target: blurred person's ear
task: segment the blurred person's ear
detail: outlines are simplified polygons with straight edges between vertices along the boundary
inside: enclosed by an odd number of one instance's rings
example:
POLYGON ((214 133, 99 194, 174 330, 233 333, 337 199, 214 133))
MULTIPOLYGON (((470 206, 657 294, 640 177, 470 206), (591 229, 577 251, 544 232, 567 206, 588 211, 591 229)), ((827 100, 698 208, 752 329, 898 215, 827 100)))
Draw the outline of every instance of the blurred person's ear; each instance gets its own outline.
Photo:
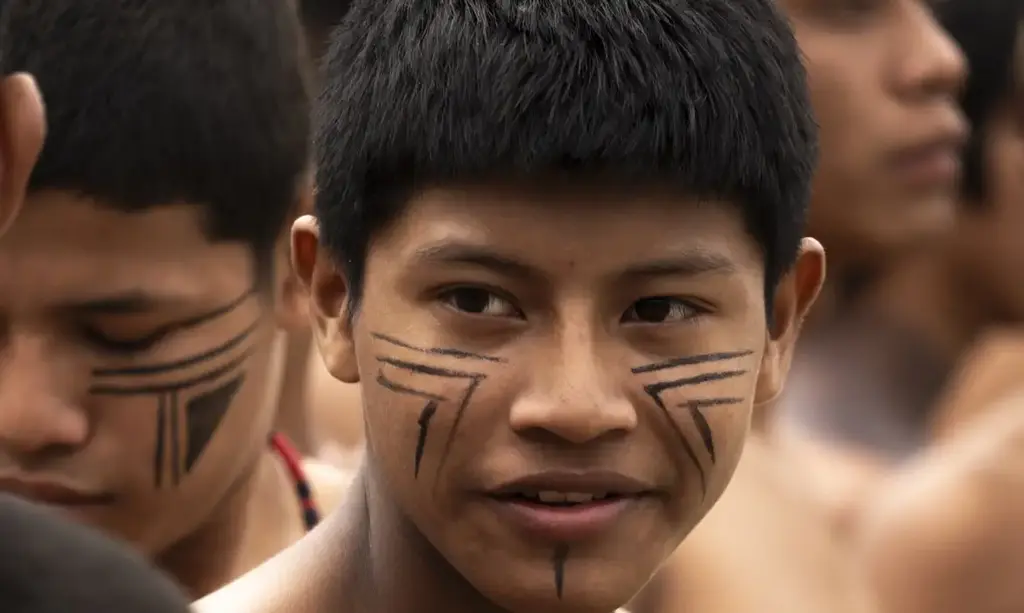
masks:
POLYGON ((34 79, 28 74, 18 73, 4 77, 0 82, 0 235, 6 230, 16 217, 24 201, 30 175, 43 146, 45 131, 45 115, 41 95, 34 79))

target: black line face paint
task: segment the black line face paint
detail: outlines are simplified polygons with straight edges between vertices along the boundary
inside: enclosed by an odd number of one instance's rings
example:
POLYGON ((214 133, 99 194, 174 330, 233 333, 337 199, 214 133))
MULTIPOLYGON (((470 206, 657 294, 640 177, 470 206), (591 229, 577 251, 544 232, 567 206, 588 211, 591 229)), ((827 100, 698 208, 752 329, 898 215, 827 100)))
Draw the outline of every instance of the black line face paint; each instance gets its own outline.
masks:
POLYGON ((553 557, 554 585, 555 583, 556 594, 559 599, 562 599, 564 588, 564 576, 565 566, 569 551, 568 545, 563 543, 556 546, 553 557))
MULTIPOLYGON (((745 369, 734 369, 711 372, 644 385, 644 391, 667 418, 688 457, 698 470, 702 492, 707 492, 707 476, 694 448, 672 418, 669 410, 661 395, 670 390, 738 377, 748 373, 745 369)), ((677 406, 688 410, 712 464, 716 462, 715 444, 712 430, 703 412, 707 408, 737 404, 744 402, 742 398, 731 397, 692 399, 677 406)), ((753 354, 751 350, 722 352, 679 357, 633 368, 632 373, 636 375, 646 374, 681 367, 718 362, 742 358, 753 354)))
POLYGON ((421 412, 420 416, 417 422, 419 427, 419 432, 418 436, 414 462, 414 476, 418 478, 422 457, 425 450, 425 446, 430 422, 436 412, 438 404, 436 400, 430 400, 421 412))
MULTIPOLYGON (((417 479, 428 438, 430 424, 438 409, 440 403, 449 400, 445 396, 394 382, 385 374, 383 367, 389 367, 415 374, 451 379, 464 379, 469 385, 459 399, 452 427, 448 435, 437 472, 441 472, 448 457, 454 437, 473 395, 480 384, 486 377, 484 373, 445 368, 386 356, 377 356, 377 360, 381 367, 376 379, 379 385, 395 393, 417 397, 426 400, 417 422, 419 428, 414 456, 414 475, 417 479)), ((427 348, 419 347, 380 333, 371 333, 373 338, 403 349, 432 356, 497 363, 503 363, 506 359, 449 348, 427 348)))
POLYGON ((680 357, 675 358, 634 368, 631 370, 635 374, 641 374, 654 372, 689 365, 694 365, 743 357, 753 354, 749 349, 744 351, 728 352, 722 352, 680 357))
POLYGON ((379 333, 371 333, 372 337, 399 347, 426 354, 451 357, 459 359, 473 359, 501 363, 506 361, 505 359, 456 349, 446 348, 423 348, 408 344, 392 337, 379 333))
MULTIPOLYGON (((94 381, 89 390, 93 395, 122 397, 149 396, 156 399, 156 437, 153 460, 153 479, 157 488, 179 484, 183 476, 192 472, 219 428, 235 396, 243 384, 245 375, 239 370, 255 349, 246 342, 258 331, 260 322, 255 321, 236 335, 215 347, 185 358, 159 363, 95 369, 93 373, 94 381)), ((161 329, 181 330, 200 325, 230 313, 255 293, 250 291, 229 304, 200 316, 165 326, 161 329)))
POLYGON ((225 384, 209 392, 195 397, 188 402, 186 408, 186 419, 188 432, 187 445, 184 465, 185 473, 190 472, 207 447, 217 429, 220 425, 236 394, 244 381, 244 374, 240 374, 225 384))

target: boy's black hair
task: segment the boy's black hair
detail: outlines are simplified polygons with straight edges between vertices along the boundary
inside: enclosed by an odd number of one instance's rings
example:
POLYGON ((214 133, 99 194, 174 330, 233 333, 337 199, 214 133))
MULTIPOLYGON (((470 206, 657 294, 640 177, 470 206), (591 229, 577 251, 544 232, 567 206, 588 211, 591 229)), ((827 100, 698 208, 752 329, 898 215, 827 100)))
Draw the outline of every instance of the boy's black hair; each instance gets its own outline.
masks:
POLYGON ((369 240, 399 214, 403 200, 420 185, 508 174, 570 173, 582 180, 604 176, 672 184, 688 195, 735 200, 766 258, 766 297, 770 297, 781 274, 793 264, 803 234, 811 179, 816 160, 817 137, 798 48, 788 25, 771 0, 357 0, 342 26, 335 31, 325 64, 317 120, 318 195, 316 206, 323 240, 347 275, 353 301, 359 301, 369 240))
POLYGON ((310 160, 309 93, 304 73, 305 51, 295 10, 284 0, 8 0, 0 22, 0 52, 2 72, 26 71, 35 76, 45 101, 48 127, 44 148, 31 176, 29 190, 56 189, 79 193, 122 211, 142 211, 152 207, 185 202, 203 207, 209 239, 249 242, 261 264, 267 263, 275 240, 284 227, 310 160))
POLYGON ((961 98, 961 106, 972 127, 972 133, 964 155, 964 172, 962 190, 969 203, 980 203, 985 195, 985 171, 984 148, 987 124, 994 113, 1016 93, 1015 89, 1024 85, 1015 75, 1015 71, 1024 68, 1017 65, 1019 37, 1024 11, 1024 0, 946 0, 936 5, 937 15, 942 24, 961 47, 970 68, 967 84, 961 98))

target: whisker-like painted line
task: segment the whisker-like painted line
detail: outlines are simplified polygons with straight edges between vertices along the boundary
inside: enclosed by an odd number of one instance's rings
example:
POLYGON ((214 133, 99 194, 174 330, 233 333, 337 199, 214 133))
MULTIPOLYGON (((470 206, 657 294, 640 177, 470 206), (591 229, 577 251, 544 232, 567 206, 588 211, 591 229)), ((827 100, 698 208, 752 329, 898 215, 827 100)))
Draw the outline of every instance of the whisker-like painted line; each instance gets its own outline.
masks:
POLYGON ((471 379, 480 375, 476 373, 468 372, 443 368, 407 361, 385 356, 377 356, 377 361, 381 363, 414 373, 449 378, 462 378, 471 379))
POLYGON ((747 370, 731 370, 727 371, 721 371, 711 372, 673 380, 653 383, 644 386, 645 392, 659 394, 668 390, 686 386, 697 385, 709 382, 718 381, 732 378, 746 374, 747 370))
POLYGON ((437 401, 431 399, 423 409, 417 422, 419 427, 418 437, 414 460, 414 478, 418 478, 422 458, 425 450, 425 446, 430 422, 436 413, 438 406, 437 401))
POLYGON ((166 425, 167 414, 166 401, 166 397, 161 394, 158 398, 157 422, 156 443, 154 455, 154 481, 157 488, 162 488, 164 464, 166 425))
POLYGON ((752 354, 752 350, 743 350, 745 351, 722 352, 711 353, 680 357, 636 367, 630 370, 635 374, 644 374, 684 366, 701 364, 738 358, 748 356, 752 354))
POLYGON ((671 415, 668 409, 660 397, 660 392, 652 391, 650 386, 645 386, 645 391, 663 414, 673 430, 685 452, 698 471, 701 486, 702 496, 706 496, 706 490, 707 484, 705 471, 699 460, 695 451, 690 443, 671 415))
POLYGON ((370 333, 373 338, 410 350, 432 355, 445 356, 460 359, 473 359, 498 363, 507 362, 504 358, 475 353, 458 349, 446 348, 425 348, 412 345, 390 336, 379 333, 370 333))
POLYGON ((396 393, 414 396, 429 400, 433 402, 438 402, 446 400, 445 397, 409 387, 391 380, 382 372, 379 372, 376 380, 378 384, 387 389, 396 393))
POLYGON ((254 350, 250 349, 238 357, 221 367, 191 378, 167 384, 153 384, 134 386, 102 385, 92 385, 88 393, 98 395, 112 395, 125 396, 167 393, 184 389, 199 384, 215 380, 237 368, 252 354, 254 350))
POLYGON ((689 411, 694 422, 700 434, 706 449, 710 456, 712 463, 716 462, 716 455, 713 434, 706 418, 700 409, 710 408, 718 406, 734 405, 742 403, 745 399, 737 397, 723 397, 719 398, 714 398, 696 399, 685 402, 679 405, 680 408, 685 408, 689 411))
MULTIPOLYGON (((442 455, 437 471, 437 475, 441 475, 441 471, 444 467, 450 454, 455 435, 459 427, 473 395, 481 383, 487 376, 479 374, 474 376, 456 411, 455 417, 451 428, 448 434, 442 455)), ((441 479, 435 479, 434 486, 434 493, 441 479)))
POLYGON ((181 452, 180 447, 181 443, 180 436, 180 421, 185 417, 179 409, 179 400, 177 391, 172 391, 169 395, 170 406, 171 442, 171 465, 173 485, 179 485, 181 478, 181 452))
POLYGON ((134 367, 112 368, 97 369, 93 370, 93 376, 98 377, 152 375, 180 369, 204 362, 219 356, 233 349, 242 343, 258 329, 260 322, 256 321, 241 333, 218 346, 203 353, 180 360, 165 363, 134 367))
POLYGON ((719 398, 710 398, 689 400, 678 405, 681 408, 696 408, 700 409, 718 406, 731 405, 742 403, 745 399, 738 397, 723 397, 719 398))

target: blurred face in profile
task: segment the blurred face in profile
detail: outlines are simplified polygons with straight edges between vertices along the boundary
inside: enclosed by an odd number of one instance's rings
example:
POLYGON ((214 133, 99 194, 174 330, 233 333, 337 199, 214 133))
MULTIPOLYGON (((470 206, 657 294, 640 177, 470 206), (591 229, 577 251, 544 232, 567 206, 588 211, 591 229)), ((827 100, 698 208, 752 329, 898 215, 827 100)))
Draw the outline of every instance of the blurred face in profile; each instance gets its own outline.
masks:
POLYGON ((810 233, 822 240, 834 262, 885 257, 892 252, 949 230, 955 219, 955 199, 960 170, 959 155, 966 133, 956 102, 965 74, 965 62, 958 48, 938 24, 926 3, 919 0, 780 0, 792 22, 808 68, 813 105, 821 128, 821 160, 815 180, 810 219, 810 233))

